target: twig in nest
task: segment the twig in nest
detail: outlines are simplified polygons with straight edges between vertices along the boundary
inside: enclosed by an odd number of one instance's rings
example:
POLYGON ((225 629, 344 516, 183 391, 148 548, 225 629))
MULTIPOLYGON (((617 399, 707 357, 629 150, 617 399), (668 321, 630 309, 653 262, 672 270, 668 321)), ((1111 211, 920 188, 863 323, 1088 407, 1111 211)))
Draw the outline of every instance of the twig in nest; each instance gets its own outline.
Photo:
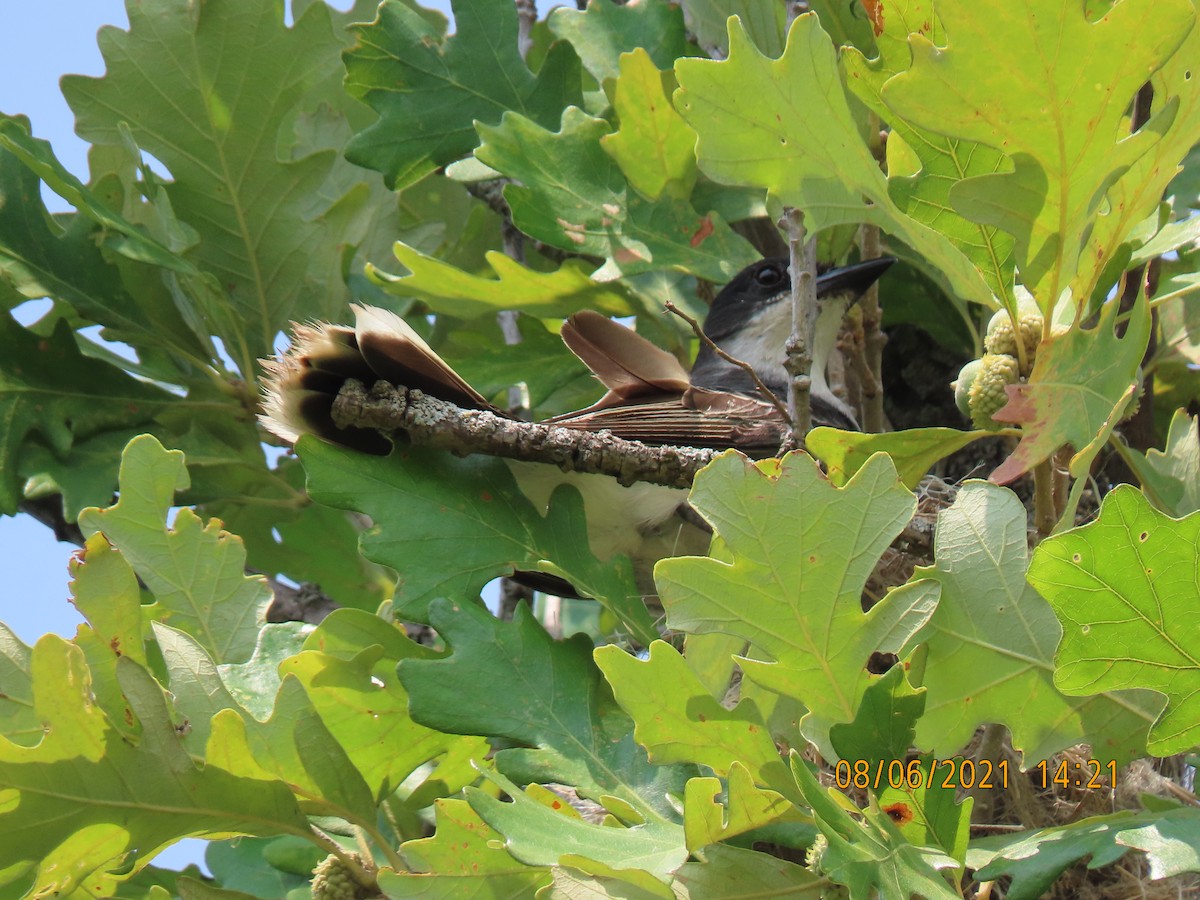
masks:
POLYGON ((758 391, 776 410, 790 429, 794 427, 793 422, 786 408, 776 395, 764 383, 751 365, 730 355, 713 342, 703 331, 702 327, 698 321, 678 308, 671 302, 667 300, 665 307, 667 311, 679 317, 688 323, 698 338, 721 359, 746 371, 755 385, 758 391))

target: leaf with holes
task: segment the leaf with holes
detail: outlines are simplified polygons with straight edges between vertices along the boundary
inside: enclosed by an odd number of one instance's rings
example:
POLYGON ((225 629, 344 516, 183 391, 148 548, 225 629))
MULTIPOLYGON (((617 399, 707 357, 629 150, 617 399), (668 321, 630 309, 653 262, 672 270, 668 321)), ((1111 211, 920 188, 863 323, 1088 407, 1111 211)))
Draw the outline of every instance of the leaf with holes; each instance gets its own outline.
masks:
POLYGON ((1097 758, 1126 761, 1143 754, 1148 725, 1160 705, 1152 695, 1104 692, 1088 698, 1065 697, 1054 685, 1053 653, 1061 632, 1050 607, 1025 581, 1027 562, 1027 512, 1018 497, 1007 489, 977 480, 963 485, 953 505, 940 514, 936 530, 934 566, 919 568, 916 574, 941 584, 941 600, 924 634, 928 653, 922 682, 926 689, 925 713, 917 724, 916 745, 946 759, 965 746, 982 723, 1006 724, 1012 733, 1012 743, 1028 766, 1084 739, 1090 743, 1097 758))
POLYGON ((1040 544, 1029 570, 1029 582, 1045 596, 1064 627, 1056 658, 1055 684, 1066 693, 1085 696, 1120 689, 1145 688, 1167 696, 1166 707, 1150 728, 1148 751, 1158 756, 1170 755, 1200 745, 1200 623, 1194 613, 1200 601, 1200 575, 1195 564, 1200 546, 1200 512, 1175 520, 1153 509, 1141 493, 1130 486, 1120 486, 1105 497, 1096 521, 1051 538, 1040 544))

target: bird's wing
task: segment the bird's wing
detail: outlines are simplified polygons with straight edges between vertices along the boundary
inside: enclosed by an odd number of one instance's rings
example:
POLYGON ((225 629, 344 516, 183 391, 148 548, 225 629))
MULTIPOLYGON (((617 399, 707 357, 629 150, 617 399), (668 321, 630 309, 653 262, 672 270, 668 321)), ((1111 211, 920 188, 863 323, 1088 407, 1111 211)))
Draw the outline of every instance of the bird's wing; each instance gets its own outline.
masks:
POLYGON ((786 427, 774 406, 753 397, 690 387, 684 394, 662 394, 644 401, 616 406, 603 406, 603 401, 587 409, 549 419, 546 423, 588 431, 607 430, 619 437, 655 445, 679 445, 719 449, 736 448, 752 456, 771 455, 778 449, 786 427))
POLYGON ((609 394, 596 405, 604 406, 668 394, 683 394, 690 385, 688 373, 675 357, 629 329, 596 312, 584 310, 570 317, 562 328, 561 335, 565 344, 597 377, 609 390, 609 394))

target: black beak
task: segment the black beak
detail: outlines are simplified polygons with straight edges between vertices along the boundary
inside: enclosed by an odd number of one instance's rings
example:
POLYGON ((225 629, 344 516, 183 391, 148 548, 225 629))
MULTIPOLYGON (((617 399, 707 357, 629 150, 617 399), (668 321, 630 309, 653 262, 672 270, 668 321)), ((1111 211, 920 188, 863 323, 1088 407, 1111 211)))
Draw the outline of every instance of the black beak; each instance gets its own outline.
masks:
POLYGON ((817 277, 816 293, 819 298, 844 293, 849 293, 856 297, 866 291, 896 260, 891 257, 882 257, 828 270, 817 277))

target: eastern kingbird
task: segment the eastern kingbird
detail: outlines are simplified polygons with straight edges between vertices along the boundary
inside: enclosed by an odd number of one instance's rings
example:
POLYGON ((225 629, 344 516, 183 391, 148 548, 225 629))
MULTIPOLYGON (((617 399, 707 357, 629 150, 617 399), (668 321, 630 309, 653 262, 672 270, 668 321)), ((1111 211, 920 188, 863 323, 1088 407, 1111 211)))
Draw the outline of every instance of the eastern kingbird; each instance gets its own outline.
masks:
MULTIPOLYGON (((595 312, 572 315, 562 328, 562 339, 608 389, 608 393, 591 407, 547 420, 556 425, 592 431, 608 430, 620 437, 647 443, 737 449, 757 457, 775 454, 787 429, 774 405, 759 396, 750 376, 703 346, 690 373, 670 354, 625 327, 595 312)), ((330 414, 333 401, 346 378, 356 378, 368 384, 380 378, 467 408, 499 411, 446 364, 404 320, 387 310, 355 305, 356 326, 295 326, 293 346, 283 357, 267 362, 262 423, 271 432, 293 443, 304 432, 370 453, 387 454, 392 442, 373 429, 336 427, 330 414)), ((507 461, 523 493, 543 513, 556 486, 571 483, 583 493, 591 553, 603 561, 620 552, 632 557, 645 590, 653 562, 668 555, 705 554, 710 536, 687 513, 685 491, 644 483, 623 486, 609 476, 563 472, 550 464, 507 461)), ((784 345, 791 331, 790 282, 787 259, 764 259, 743 269, 715 298, 702 329, 724 352, 751 365, 767 387, 781 399, 787 395, 784 345)), ((818 313, 812 347, 812 423, 858 430, 854 413, 827 385, 825 370, 846 310, 894 261, 889 257, 825 271, 817 276, 818 313)), ((540 588, 553 584, 567 597, 575 594, 553 577, 534 572, 530 581, 540 588)))

